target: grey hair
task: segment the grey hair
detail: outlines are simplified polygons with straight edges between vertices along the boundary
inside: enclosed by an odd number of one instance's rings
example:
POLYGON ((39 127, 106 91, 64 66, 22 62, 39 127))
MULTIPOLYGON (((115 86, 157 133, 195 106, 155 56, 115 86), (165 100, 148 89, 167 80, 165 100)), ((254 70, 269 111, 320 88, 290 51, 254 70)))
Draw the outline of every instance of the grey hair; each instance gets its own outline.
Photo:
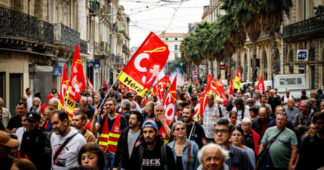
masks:
POLYGON ((33 100, 37 100, 37 101, 41 102, 40 98, 38 97, 34 97, 33 100))
POLYGON ((171 129, 171 134, 173 134, 177 125, 181 125, 186 128, 185 124, 181 121, 177 121, 173 123, 171 129))
POLYGON ((155 106, 154 102, 150 101, 146 104, 149 105, 153 110, 154 108, 154 104, 155 106))
POLYGON ((88 98, 86 96, 82 96, 80 100, 82 100, 82 99, 86 101, 84 102, 88 102, 88 98))
POLYGON ((164 108, 166 107, 162 104, 161 103, 157 103, 154 107, 154 111, 158 106, 162 106, 164 108))
POLYGON ((252 123, 251 119, 247 118, 245 118, 242 120, 242 124, 243 122, 246 123, 248 123, 251 127, 252 123))
POLYGON ((121 102, 121 108, 123 109, 130 110, 131 106, 131 102, 127 99, 123 99, 121 102))
POLYGON ((58 105, 59 101, 57 98, 54 97, 50 99, 49 102, 53 102, 54 105, 58 105))
POLYGON ((214 143, 210 143, 206 145, 201 148, 198 153, 198 159, 201 164, 203 158, 203 154, 205 150, 210 148, 211 146, 214 149, 216 147, 221 151, 223 160, 225 161, 226 160, 229 158, 229 151, 228 151, 224 149, 219 145, 214 143))

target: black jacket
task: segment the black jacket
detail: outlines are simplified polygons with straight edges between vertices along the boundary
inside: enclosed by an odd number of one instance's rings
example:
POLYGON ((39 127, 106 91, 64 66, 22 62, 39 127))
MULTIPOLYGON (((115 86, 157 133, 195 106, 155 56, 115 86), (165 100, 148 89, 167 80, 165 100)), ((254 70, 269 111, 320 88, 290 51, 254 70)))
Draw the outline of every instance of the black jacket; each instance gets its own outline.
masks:
MULTIPOLYGON (((129 127, 125 129, 121 132, 121 133, 120 137, 118 141, 117 150, 115 154, 115 157, 113 167, 117 167, 116 168, 121 164, 121 167, 124 169, 128 169, 132 168, 130 167, 131 165, 129 164, 130 158, 128 147, 128 137, 129 127)), ((139 145, 141 143, 140 138, 141 135, 139 135, 136 142, 135 142, 133 150, 134 150, 135 146, 139 145)))

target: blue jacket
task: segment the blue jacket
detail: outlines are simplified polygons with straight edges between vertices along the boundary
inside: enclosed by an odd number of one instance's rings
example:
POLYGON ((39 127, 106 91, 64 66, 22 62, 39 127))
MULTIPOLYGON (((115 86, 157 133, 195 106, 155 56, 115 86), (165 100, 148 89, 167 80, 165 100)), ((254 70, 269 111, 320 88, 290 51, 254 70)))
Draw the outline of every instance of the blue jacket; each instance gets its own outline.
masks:
MULTIPOLYGON (((186 143, 182 153, 182 161, 183 169, 186 170, 187 170, 188 151, 188 142, 191 142, 191 156, 190 169, 188 170, 196 170, 198 168, 199 164, 198 157, 197 157, 199 149, 198 145, 194 142, 187 139, 186 138, 186 143)), ((175 141, 173 141, 168 144, 168 145, 171 149, 173 152, 175 160, 176 160, 176 153, 174 149, 175 141)))

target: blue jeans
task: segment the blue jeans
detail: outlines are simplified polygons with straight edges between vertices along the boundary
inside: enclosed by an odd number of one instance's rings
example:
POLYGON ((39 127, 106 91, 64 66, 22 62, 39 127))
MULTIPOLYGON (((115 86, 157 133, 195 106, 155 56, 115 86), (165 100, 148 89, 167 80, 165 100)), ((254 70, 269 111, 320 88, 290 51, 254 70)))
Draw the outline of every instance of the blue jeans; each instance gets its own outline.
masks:
POLYGON ((113 169, 113 165, 115 156, 115 154, 109 153, 105 153, 105 168, 103 169, 108 170, 112 170, 113 169))

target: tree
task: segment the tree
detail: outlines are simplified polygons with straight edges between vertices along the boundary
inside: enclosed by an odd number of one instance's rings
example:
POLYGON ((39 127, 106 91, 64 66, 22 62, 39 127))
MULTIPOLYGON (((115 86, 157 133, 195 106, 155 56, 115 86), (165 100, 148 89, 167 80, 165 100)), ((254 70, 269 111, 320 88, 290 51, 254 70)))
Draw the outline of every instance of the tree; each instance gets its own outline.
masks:
POLYGON ((275 51, 276 47, 275 38, 275 33, 277 33, 280 29, 282 22, 283 22, 284 14, 289 15, 290 8, 292 7, 292 0, 282 0, 278 1, 270 0, 260 0, 260 20, 262 28, 263 31, 269 33, 270 37, 270 44, 271 48, 270 55, 272 59, 272 88, 274 85, 273 76, 278 72, 274 58, 275 58, 275 51))

